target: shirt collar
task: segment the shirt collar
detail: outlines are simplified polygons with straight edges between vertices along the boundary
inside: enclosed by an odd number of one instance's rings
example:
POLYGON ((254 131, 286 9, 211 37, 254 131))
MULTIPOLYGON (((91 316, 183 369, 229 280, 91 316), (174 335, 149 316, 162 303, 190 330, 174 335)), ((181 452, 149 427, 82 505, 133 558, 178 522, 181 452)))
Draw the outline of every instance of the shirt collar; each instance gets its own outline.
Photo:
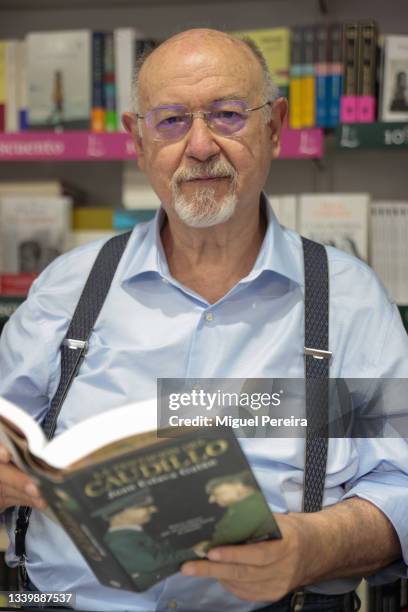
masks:
MULTIPOLYGON (((281 227, 266 196, 262 192, 261 197, 261 204, 266 212, 267 228, 261 248, 252 270, 243 281, 248 282, 252 281, 265 271, 279 274, 291 280, 300 285, 304 284, 300 242, 293 233, 281 227)), ((127 251, 129 256, 122 282, 128 281, 146 273, 155 273, 171 281, 171 277, 163 247, 160 234, 165 218, 165 211, 161 207, 157 212, 153 220, 145 224, 136 226, 130 239, 127 251)))

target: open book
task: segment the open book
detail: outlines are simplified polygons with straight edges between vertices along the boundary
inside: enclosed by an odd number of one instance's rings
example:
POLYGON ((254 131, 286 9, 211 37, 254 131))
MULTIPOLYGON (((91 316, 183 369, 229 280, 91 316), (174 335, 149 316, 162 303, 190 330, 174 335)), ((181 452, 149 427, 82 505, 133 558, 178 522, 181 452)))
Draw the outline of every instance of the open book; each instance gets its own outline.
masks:
POLYGON ((176 435, 166 436, 166 430, 157 431, 156 400, 134 403, 102 413, 79 423, 48 442, 39 426, 29 414, 0 397, 0 441, 9 448, 16 465, 31 475, 38 484, 53 513, 76 545, 102 584, 119 589, 142 591, 179 570, 185 560, 202 558, 214 546, 262 540, 281 537, 278 527, 232 429, 228 428, 180 428, 176 435))

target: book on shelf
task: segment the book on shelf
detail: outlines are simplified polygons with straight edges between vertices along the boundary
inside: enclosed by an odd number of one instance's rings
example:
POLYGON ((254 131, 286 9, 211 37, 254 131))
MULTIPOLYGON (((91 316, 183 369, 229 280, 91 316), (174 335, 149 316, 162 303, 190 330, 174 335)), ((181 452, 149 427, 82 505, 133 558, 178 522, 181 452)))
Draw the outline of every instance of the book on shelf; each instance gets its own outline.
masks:
POLYGON ((328 33, 329 40, 328 49, 328 102, 328 109, 326 115, 326 127, 334 127, 340 122, 340 104, 343 87, 344 72, 343 59, 343 36, 342 25, 339 23, 334 23, 329 26, 328 33))
POLYGON ((104 84, 104 68, 105 46, 105 32, 92 32, 92 97, 91 120, 91 132, 100 133, 105 131, 105 116, 106 110, 104 84))
POLYGON ((381 116, 381 120, 387 122, 395 122, 408 121, 408 35, 386 35, 383 40, 382 51, 382 80, 380 96, 381 116))
POLYGON ((356 256, 363 260, 368 261, 368 232, 370 195, 363 193, 330 193, 324 194, 316 193, 314 194, 303 194, 299 195, 298 214, 298 230, 301 235, 316 241, 339 248, 356 256))
POLYGON ((290 46, 290 37, 291 33, 290 28, 284 27, 276 28, 249 30, 243 30, 233 33, 242 38, 247 38, 253 41, 264 55, 268 69, 282 96, 288 97, 289 89, 290 46))
POLYGON ((7 296, 1 295, 1 276, 0 278, 0 335, 4 326, 8 320, 11 316, 17 309, 24 300, 24 297, 17 297, 7 296))
POLYGON ((357 122, 357 104, 358 84, 359 68, 358 64, 359 58, 359 27, 358 22, 344 23, 343 30, 343 44, 344 72, 343 91, 340 103, 340 119, 342 123, 352 123, 357 122))
POLYGON ((40 427, 29 414, 0 397, 0 439, 10 450, 15 464, 34 478, 49 505, 48 516, 59 522, 76 545, 101 583, 112 588, 142 591, 177 571, 185 560, 202 558, 213 546, 264 540, 281 537, 279 529, 232 429, 222 427, 178 428, 176 437, 167 435, 167 430, 157 430, 158 422, 155 399, 116 408, 84 420, 47 442, 40 427))
POLYGON ((297 220, 298 214, 297 210, 298 204, 298 197, 295 195, 286 194, 277 196, 268 195, 268 199, 280 224, 295 231, 297 230, 297 220))
POLYGON ((64 196, 45 197, 41 196, 5 196, 0 198, 0 244, 2 272, 9 274, 36 274, 42 271, 51 261, 65 250, 71 225, 71 199, 64 196))
POLYGON ((376 102, 377 68, 377 45, 378 31, 377 24, 373 21, 359 22, 359 44, 358 81, 357 122, 370 123, 375 121, 377 115, 376 102))
POLYGON ((92 78, 91 71, 92 33, 87 30, 67 30, 65 31, 35 32, 28 34, 27 39, 28 75, 28 118, 30 128, 41 129, 88 129, 91 112, 91 98, 92 78))
POLYGON ((65 195, 69 197, 77 204, 83 204, 86 199, 86 195, 83 190, 70 182, 54 180, 22 180, 20 181, 0 181, 0 197, 11 196, 40 197, 53 197, 65 195))
POLYGON ((376 201, 371 203, 370 212, 371 233, 370 250, 370 258, 371 266, 378 275, 394 300, 401 305, 408 304, 408 244, 407 240, 408 232, 408 202, 402 201, 376 201))

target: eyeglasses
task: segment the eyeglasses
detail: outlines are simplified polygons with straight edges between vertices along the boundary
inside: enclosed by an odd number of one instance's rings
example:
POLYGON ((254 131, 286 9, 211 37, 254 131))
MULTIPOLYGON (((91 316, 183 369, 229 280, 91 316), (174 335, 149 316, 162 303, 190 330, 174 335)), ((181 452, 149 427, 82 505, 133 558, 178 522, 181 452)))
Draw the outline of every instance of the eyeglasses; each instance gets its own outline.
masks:
POLYGON ((272 105, 270 100, 259 106, 248 109, 246 102, 239 100, 225 100, 213 102, 209 110, 192 112, 184 105, 171 105, 161 106, 147 112, 144 116, 136 114, 137 119, 143 119, 147 128, 151 131, 155 139, 167 141, 180 139, 186 135, 191 128, 194 119, 198 117, 203 119, 211 130, 217 134, 228 137, 235 134, 244 128, 251 112, 261 109, 268 105, 272 105))

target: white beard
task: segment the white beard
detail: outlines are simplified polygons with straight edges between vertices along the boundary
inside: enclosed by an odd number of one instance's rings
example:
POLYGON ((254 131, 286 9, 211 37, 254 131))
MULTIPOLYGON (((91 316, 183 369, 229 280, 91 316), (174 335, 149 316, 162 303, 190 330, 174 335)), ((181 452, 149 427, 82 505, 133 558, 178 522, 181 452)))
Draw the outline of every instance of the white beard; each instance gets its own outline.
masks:
POLYGON ((235 211, 237 203, 237 198, 234 192, 225 195, 219 203, 215 196, 215 189, 211 187, 203 187, 196 190, 192 197, 188 199, 181 194, 178 189, 174 196, 173 204, 178 217, 187 225, 194 228, 205 228, 226 222, 231 218, 235 211))

